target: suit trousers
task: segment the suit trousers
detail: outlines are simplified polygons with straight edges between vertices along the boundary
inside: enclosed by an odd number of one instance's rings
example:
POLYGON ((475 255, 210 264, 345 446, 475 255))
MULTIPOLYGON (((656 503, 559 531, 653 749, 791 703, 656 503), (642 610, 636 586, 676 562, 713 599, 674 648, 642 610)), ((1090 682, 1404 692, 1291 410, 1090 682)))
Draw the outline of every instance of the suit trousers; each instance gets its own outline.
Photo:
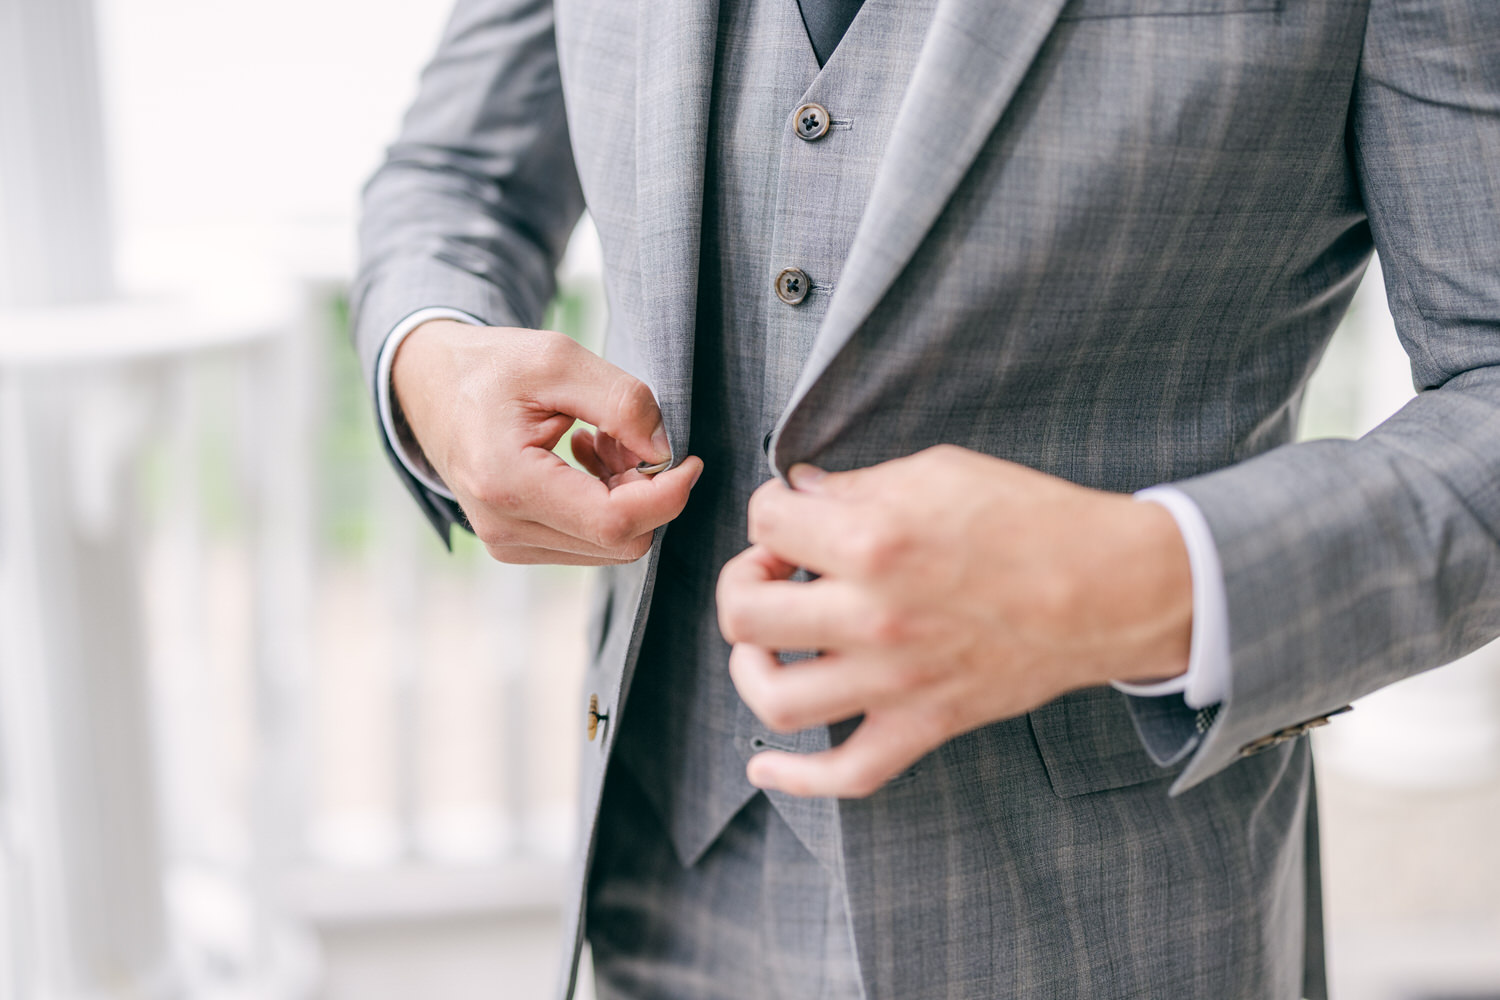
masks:
POLYGON ((854 951, 852 929, 842 884, 807 850, 762 793, 751 798, 712 845, 693 865, 682 866, 653 808, 627 768, 614 767, 607 778, 586 906, 586 934, 592 948, 597 1000, 862 1000, 864 995, 854 951))

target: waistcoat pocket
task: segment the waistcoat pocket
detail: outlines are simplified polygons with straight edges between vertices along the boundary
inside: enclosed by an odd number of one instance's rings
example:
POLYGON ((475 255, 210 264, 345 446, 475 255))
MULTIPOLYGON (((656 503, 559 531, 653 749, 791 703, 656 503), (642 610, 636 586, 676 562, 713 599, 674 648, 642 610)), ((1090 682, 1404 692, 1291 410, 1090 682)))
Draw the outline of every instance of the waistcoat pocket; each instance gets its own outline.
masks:
POLYGON ((1072 0, 1064 9, 1059 19, 1065 21, 1106 18, 1188 16, 1198 16, 1280 12, 1284 7, 1287 0, 1072 0))

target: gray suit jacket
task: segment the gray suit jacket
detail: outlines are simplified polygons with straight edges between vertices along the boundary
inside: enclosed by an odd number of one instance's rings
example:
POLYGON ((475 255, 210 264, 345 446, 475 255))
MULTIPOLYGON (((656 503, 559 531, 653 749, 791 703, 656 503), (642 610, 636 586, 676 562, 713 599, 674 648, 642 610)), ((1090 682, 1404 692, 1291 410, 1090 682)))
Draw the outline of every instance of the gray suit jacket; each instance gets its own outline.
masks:
MULTIPOLYGON (((1211 725, 1176 702, 1086 691, 951 742, 882 794, 839 806, 850 904, 869 996, 1289 996, 1322 992, 1314 840, 1306 741, 1266 742, 1389 682, 1452 659, 1500 633, 1500 7, 1492 0, 940 0, 838 289, 769 449, 776 470, 807 460, 835 469, 865 466, 941 442, 958 443, 1108 490, 1174 482, 1201 506, 1218 544, 1228 597, 1233 666, 1230 696, 1211 725), (1301 390, 1375 247, 1381 252, 1391 303, 1420 395, 1365 440, 1289 444, 1301 390), (993 928, 984 950, 945 946, 976 926, 993 928)), ((397 144, 368 189, 354 336, 369 375, 386 331, 419 307, 454 306, 501 326, 538 324, 562 245, 585 202, 600 229, 610 309, 609 355, 654 387, 675 449, 687 439, 705 128, 717 0, 462 0, 397 144)), ((607 712, 623 709, 657 564, 656 553, 609 575, 587 687, 607 712)), ((615 725, 585 750, 583 822, 590 831, 615 725)), ((433 522, 445 528, 458 512, 411 482, 433 522)))

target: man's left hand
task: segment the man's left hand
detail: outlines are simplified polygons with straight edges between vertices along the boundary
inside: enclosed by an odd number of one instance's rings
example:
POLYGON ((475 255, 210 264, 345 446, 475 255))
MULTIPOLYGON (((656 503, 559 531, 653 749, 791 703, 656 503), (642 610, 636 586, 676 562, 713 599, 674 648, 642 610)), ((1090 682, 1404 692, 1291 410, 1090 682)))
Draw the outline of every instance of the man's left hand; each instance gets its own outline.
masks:
POLYGON ((746 773, 754 785, 802 796, 861 797, 872 793, 940 744, 982 725, 1022 714, 1072 690, 1119 680, 1152 681, 1181 674, 1187 666, 1192 624, 1191 574, 1186 549, 1171 514, 1159 505, 1082 487, 1019 465, 951 446, 942 446, 864 469, 830 474, 802 464, 789 470, 792 489, 773 479, 755 493, 749 505, 750 548, 726 564, 718 584, 719 627, 733 648, 728 669, 743 700, 770 729, 786 733, 863 716, 849 739, 827 752, 804 755, 769 750, 752 757, 746 773), (818 657, 782 664, 777 652, 812 650, 818 657), (817 575, 811 583, 790 580, 800 566, 817 575))

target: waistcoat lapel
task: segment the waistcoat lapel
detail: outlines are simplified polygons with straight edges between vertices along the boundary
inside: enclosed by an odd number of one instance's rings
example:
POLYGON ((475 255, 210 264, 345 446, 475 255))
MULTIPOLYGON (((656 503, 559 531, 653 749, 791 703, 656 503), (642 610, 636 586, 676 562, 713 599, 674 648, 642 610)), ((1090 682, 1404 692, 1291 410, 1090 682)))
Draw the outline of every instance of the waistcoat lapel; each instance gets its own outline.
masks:
POLYGON ((689 0, 665 6, 640 1, 641 32, 637 55, 636 151, 641 275, 641 328, 638 337, 676 459, 685 455, 688 432, 706 146, 719 0, 689 0))
POLYGON ((782 443, 783 434, 809 390, 879 302, 911 258, 994 129, 1054 25, 1066 0, 940 0, 878 171, 869 200, 827 314, 774 434, 771 455, 777 473, 807 456, 797 453, 795 442, 782 443))

